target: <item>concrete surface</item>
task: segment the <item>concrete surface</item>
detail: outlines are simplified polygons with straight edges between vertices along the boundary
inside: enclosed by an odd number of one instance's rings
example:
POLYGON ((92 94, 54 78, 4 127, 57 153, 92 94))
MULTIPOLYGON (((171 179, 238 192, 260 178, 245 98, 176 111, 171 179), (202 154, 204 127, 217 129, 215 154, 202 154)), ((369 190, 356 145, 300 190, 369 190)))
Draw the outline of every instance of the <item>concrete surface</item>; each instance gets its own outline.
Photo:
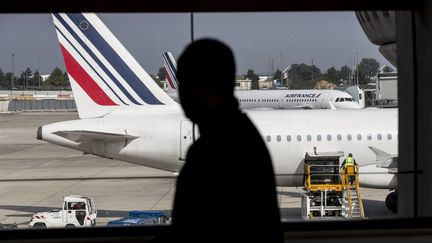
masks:
MULTIPOLYGON (((72 112, 58 113, 26 113, 0 114, 0 223, 18 223, 20 227, 28 227, 28 223, 33 213, 50 210, 61 207, 63 196, 73 194, 88 196, 94 199, 98 213, 98 225, 103 226, 110 220, 126 216, 129 210, 171 210, 173 197, 175 189, 175 178, 172 173, 149 168, 120 161, 101 158, 91 155, 85 155, 80 152, 43 142, 35 139, 37 127, 46 124, 65 120, 78 119, 77 113, 72 112)), ((298 188, 278 187, 278 196, 283 220, 301 220, 300 201, 302 189, 298 188)), ((362 194, 366 215, 370 218, 393 217, 386 209, 383 202, 387 194, 387 190, 367 189, 362 189, 362 194)))

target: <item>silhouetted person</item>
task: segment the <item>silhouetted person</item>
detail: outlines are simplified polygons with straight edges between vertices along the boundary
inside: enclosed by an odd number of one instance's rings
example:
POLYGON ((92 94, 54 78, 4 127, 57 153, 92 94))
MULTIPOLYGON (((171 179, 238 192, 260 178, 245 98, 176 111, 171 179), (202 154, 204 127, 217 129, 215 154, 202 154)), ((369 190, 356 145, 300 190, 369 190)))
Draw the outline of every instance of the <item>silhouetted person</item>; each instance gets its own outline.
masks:
POLYGON ((179 96, 185 115, 199 127, 200 137, 190 148, 187 154, 186 162, 178 177, 173 210, 173 219, 172 223, 175 236, 179 241, 192 242, 277 242, 283 241, 276 191, 274 174, 270 155, 262 138, 248 117, 239 110, 237 101, 233 94, 235 82, 235 61, 231 50, 221 42, 204 38, 189 45, 179 59, 177 75, 179 82, 179 96))

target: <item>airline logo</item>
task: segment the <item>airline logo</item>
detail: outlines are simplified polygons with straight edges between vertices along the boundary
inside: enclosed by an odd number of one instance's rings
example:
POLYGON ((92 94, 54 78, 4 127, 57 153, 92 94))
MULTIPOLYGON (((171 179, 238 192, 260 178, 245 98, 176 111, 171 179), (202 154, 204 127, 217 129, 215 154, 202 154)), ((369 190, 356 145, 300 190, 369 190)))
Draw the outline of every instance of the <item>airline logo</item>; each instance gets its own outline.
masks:
POLYGON ((178 87, 178 81, 176 77, 176 62, 174 58, 171 53, 172 52, 163 52, 162 56, 163 56, 165 71, 166 69, 166 78, 171 89, 177 89, 178 87))
POLYGON ((288 94, 284 97, 287 98, 318 98, 321 94, 322 93, 317 94, 309 93, 310 94, 300 93, 296 93, 294 94, 288 94))
POLYGON ((163 104, 149 89, 136 73, 121 56, 120 51, 114 47, 110 38, 115 38, 104 24, 99 22, 93 24, 85 15, 80 13, 66 14, 53 13, 53 17, 67 71, 71 78, 75 81, 96 104, 103 106, 134 105, 141 105, 145 104, 158 105, 163 104))

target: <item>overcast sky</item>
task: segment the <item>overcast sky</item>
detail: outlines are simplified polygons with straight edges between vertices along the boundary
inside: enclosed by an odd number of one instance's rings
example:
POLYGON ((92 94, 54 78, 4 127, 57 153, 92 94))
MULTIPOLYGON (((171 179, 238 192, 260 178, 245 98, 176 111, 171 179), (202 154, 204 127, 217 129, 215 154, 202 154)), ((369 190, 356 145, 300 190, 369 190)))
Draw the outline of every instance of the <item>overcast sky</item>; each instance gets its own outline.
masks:
MULTIPOLYGON (((338 68, 348 64, 349 58, 357 52, 360 60, 364 57, 371 57, 376 59, 382 64, 389 64, 378 51, 378 47, 370 43, 360 26, 353 12, 317 12, 311 13, 205 13, 194 15, 195 38, 206 37, 214 37, 226 42, 234 51, 236 57, 238 73, 244 73, 250 68, 261 74, 269 72, 269 58, 274 60, 274 68, 281 68, 281 52, 283 68, 293 63, 303 63, 310 64, 313 58, 315 65, 319 67, 323 73, 331 66, 338 68)), ((144 68, 148 73, 155 74, 162 65, 161 52, 170 50, 177 58, 190 40, 190 14, 99 14, 100 18, 125 46, 144 68)), ((49 74, 56 66, 65 70, 50 14, 23 15, 13 14, 0 14, 0 68, 5 72, 9 72, 11 68, 11 54, 15 52, 15 71, 16 75, 28 66, 32 69, 40 69, 42 74, 49 74)))

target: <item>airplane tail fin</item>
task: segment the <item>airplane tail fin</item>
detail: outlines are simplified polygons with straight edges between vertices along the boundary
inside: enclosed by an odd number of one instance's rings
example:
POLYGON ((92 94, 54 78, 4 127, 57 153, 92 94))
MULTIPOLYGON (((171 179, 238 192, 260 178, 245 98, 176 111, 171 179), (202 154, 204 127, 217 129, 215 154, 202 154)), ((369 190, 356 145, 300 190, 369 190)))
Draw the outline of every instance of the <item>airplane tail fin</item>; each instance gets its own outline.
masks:
POLYGON ((168 82, 168 86, 170 91, 174 91, 178 89, 178 81, 176 77, 176 71, 177 73, 176 66, 176 61, 171 53, 172 52, 163 52, 162 56, 163 56, 165 71, 166 69, 166 78, 168 82))
POLYGON ((130 107, 163 106, 176 104, 154 81, 100 19, 95 13, 52 13, 53 20, 68 74, 80 118, 100 117, 117 109, 126 109, 130 107))

